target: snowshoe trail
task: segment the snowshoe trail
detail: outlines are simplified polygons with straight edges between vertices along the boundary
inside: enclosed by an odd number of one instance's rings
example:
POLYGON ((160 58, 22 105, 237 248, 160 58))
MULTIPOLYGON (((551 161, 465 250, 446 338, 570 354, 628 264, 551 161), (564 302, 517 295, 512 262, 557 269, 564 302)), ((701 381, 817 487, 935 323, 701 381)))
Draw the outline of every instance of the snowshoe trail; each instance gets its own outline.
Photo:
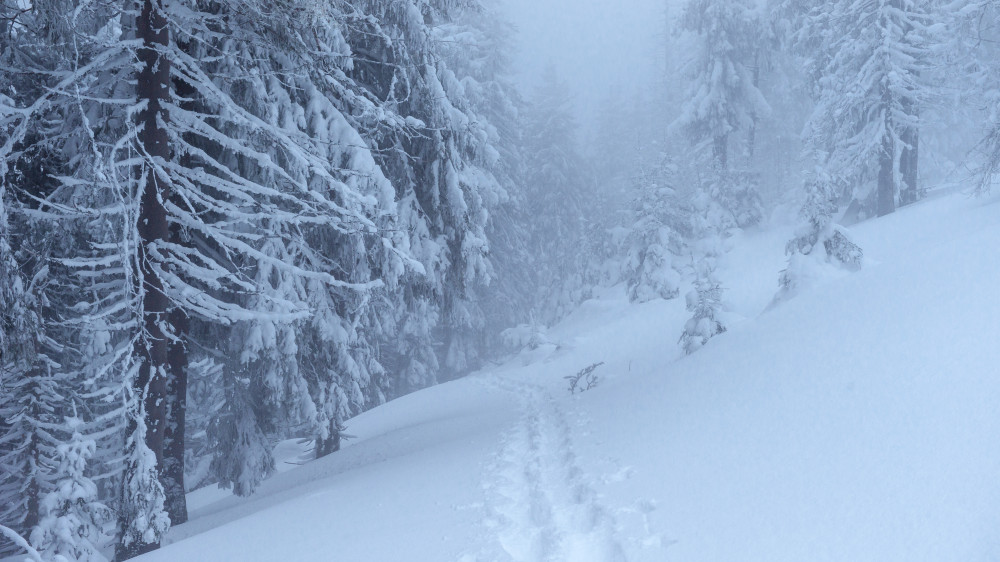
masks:
POLYGON ((597 494, 578 465, 569 424, 556 401, 543 387, 492 377, 481 381, 492 388, 516 395, 522 411, 519 422, 505 436, 502 447, 488 471, 484 486, 487 498, 487 525, 493 528, 501 550, 494 555, 518 562, 618 562, 627 560, 623 549, 615 536, 615 523, 610 512, 599 503, 597 494))

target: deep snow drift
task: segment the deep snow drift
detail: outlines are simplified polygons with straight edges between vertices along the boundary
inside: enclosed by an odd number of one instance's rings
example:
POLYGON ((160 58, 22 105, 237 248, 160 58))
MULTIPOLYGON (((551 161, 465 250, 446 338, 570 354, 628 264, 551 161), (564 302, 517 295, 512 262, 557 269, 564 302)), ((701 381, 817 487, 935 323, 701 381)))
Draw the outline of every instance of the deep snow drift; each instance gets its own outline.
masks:
POLYGON ((841 561, 990 560, 1000 558, 1000 399, 999 297, 1000 203, 952 193, 852 229, 868 257, 861 272, 834 277, 763 313, 774 292, 788 230, 741 236, 719 271, 735 313, 744 318, 692 356, 681 358, 677 340, 687 316, 681 299, 629 306, 619 286, 592 300, 547 334, 552 344, 523 352, 505 364, 403 398, 351 420, 348 432, 357 436, 342 451, 319 461, 297 461, 294 444, 283 444, 284 470, 266 482, 256 496, 243 500, 214 489, 191 494, 191 522, 171 530, 169 546, 140 559, 147 561, 275 561, 279 560, 472 561, 513 560, 841 561), (563 377, 600 360, 598 387, 571 397, 563 377))

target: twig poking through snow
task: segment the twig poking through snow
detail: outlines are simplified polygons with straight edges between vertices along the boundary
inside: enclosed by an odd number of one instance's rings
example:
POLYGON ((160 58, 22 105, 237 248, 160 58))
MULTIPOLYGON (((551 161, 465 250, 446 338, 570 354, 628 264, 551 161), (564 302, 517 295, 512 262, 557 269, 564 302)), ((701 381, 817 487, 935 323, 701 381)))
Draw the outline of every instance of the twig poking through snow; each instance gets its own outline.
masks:
POLYGON ((597 376, 594 372, 596 368, 604 364, 602 361, 591 365, 581 370, 574 375, 565 376, 564 379, 569 380, 569 390, 571 394, 588 390, 594 387, 598 384, 599 380, 597 376))

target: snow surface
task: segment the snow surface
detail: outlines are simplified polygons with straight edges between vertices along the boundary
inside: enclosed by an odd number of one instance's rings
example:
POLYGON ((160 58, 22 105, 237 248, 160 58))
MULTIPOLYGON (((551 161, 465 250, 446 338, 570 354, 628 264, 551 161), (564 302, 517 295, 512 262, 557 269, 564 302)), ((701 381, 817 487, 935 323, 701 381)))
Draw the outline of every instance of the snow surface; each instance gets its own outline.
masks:
POLYGON ((829 279, 762 313, 775 292, 789 230, 741 235, 719 270, 734 312, 745 319, 689 357, 682 357, 676 343, 688 316, 681 299, 629 306, 622 286, 608 290, 547 332, 552 342, 471 376, 407 396, 351 420, 348 432, 357 436, 341 451, 323 460, 303 462, 295 443, 285 443, 278 453, 283 470, 265 482, 255 496, 243 500, 214 489, 191 493, 191 521, 172 530, 167 546, 140 559, 146 561, 266 561, 289 560, 410 561, 804 561, 971 561, 1000 559, 1000 355, 996 283, 1000 276, 1000 203, 951 194, 853 228, 854 235, 867 254, 861 272, 829 279), (564 378, 599 360, 600 386, 571 397, 564 378))

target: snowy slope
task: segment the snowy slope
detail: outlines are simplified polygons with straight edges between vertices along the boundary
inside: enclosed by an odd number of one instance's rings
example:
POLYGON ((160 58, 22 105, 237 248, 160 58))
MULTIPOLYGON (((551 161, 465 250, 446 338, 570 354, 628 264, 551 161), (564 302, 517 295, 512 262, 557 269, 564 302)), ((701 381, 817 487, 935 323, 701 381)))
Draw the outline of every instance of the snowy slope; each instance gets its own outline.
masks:
POLYGON ((863 271, 831 280, 761 314, 775 290, 787 231, 741 236, 720 271, 735 312, 745 318, 694 355, 681 358, 676 342, 687 316, 680 299, 630 306, 621 287, 587 303, 547 335, 555 344, 522 353, 505 364, 401 399, 352 420, 348 431, 358 437, 332 457, 291 466, 267 481, 257 495, 244 501, 209 489, 192 494, 192 521, 171 531, 171 544, 141 560, 543 561, 673 560, 682 561, 968 561, 1000 559, 1000 355, 996 282, 1000 277, 1000 203, 948 195, 852 229, 868 257, 863 271), (600 386, 570 397, 561 378, 599 360, 600 386))

